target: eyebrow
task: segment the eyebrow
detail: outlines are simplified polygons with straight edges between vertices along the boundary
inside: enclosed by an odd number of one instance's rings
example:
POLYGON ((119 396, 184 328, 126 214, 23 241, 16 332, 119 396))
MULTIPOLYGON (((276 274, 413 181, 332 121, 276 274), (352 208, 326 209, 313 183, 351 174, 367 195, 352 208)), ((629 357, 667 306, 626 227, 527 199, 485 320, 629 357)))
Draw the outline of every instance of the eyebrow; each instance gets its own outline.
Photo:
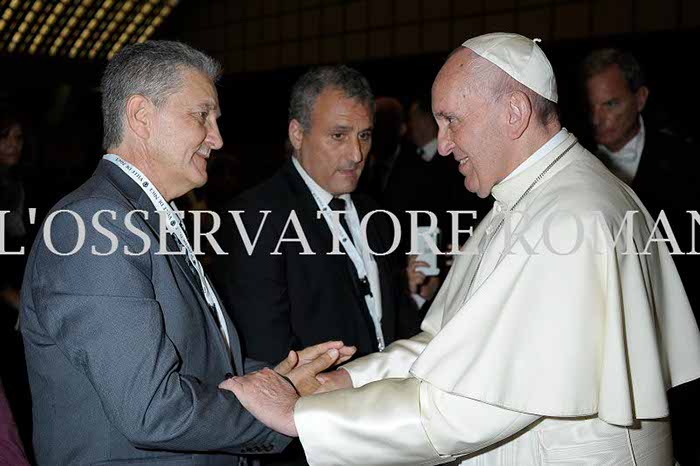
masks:
POLYGON ((217 118, 221 116, 221 111, 218 106, 218 105, 213 102, 205 102, 202 106, 208 111, 215 111, 217 116, 217 118))
POLYGON ((338 125, 331 128, 331 131, 335 132, 340 131, 349 132, 347 131, 352 131, 353 128, 350 126, 342 125, 338 125))

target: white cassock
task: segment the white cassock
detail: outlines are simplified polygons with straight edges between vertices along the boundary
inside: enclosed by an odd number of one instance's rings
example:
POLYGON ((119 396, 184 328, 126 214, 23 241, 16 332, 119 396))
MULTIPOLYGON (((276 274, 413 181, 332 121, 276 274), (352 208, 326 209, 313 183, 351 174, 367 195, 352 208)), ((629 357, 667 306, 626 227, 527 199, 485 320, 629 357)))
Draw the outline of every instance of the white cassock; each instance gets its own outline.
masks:
POLYGON ((541 160, 494 187, 495 207, 481 223, 454 264, 416 336, 390 345, 386 350, 345 365, 356 388, 307 397, 296 403, 295 422, 310 465, 433 465, 460 459, 471 465, 589 464, 594 465, 672 465, 666 389, 700 377, 700 334, 669 251, 637 196, 569 135, 541 160), (545 168, 571 145, 570 151, 554 164, 514 210, 528 215, 512 214, 512 226, 496 229, 503 211, 508 211, 545 168), (626 211, 640 211, 634 218, 631 245, 624 241, 626 211), (507 232, 519 237, 509 254, 503 254, 507 232), (487 249, 477 272, 479 247, 487 249), (623 228, 622 237, 614 244, 615 235, 623 228))

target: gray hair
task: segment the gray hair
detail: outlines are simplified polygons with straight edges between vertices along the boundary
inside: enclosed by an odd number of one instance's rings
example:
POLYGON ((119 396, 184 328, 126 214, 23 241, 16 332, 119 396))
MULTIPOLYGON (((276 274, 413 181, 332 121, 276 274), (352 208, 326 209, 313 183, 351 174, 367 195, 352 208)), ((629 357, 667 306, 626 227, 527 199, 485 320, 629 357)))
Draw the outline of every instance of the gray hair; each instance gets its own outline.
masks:
POLYGON ((619 66, 623 76, 628 85, 631 92, 636 93, 646 82, 643 70, 640 64, 634 56, 628 52, 619 49, 611 48, 606 48, 593 51, 585 59, 582 65, 582 74, 585 81, 600 73, 610 66, 615 65, 619 66))
POLYGON ((474 81, 478 87, 474 90, 481 93, 482 95, 495 101, 515 91, 523 92, 530 101, 532 108, 532 112, 540 123, 546 125, 559 119, 559 111, 556 103, 540 95, 531 89, 517 81, 491 62, 482 58, 483 59, 473 61, 470 66, 472 71, 478 78, 474 81))
POLYGON ((114 147, 122 143, 124 127, 124 114, 127 101, 132 95, 141 95, 152 101, 154 105, 161 106, 167 98, 178 90, 182 84, 182 71, 193 70, 203 73, 215 83, 221 75, 221 65, 211 57, 183 43, 172 41, 147 41, 142 43, 127 46, 115 55, 106 68, 101 81, 102 103, 102 110, 104 126, 104 136, 103 140, 104 150, 114 147))
POLYGON ((340 90, 347 98, 359 101, 369 106, 372 114, 376 111, 373 93, 366 78, 356 70, 344 65, 336 66, 324 66, 311 69, 299 78, 292 88, 289 107, 289 121, 296 120, 301 124, 305 131, 309 131, 311 127, 311 116, 316 100, 324 89, 331 88, 340 90))

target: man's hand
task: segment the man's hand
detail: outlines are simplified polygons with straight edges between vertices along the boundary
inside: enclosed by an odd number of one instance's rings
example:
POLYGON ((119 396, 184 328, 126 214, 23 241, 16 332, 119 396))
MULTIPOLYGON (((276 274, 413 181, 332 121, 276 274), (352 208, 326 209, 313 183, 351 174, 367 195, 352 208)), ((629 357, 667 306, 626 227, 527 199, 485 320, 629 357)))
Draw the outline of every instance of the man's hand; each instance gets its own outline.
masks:
POLYGON ((331 341, 308 347, 298 352, 294 351, 290 351, 286 359, 279 363, 274 370, 283 375, 287 375, 290 371, 296 367, 305 365, 313 361, 323 354, 332 349, 338 350, 340 354, 335 364, 341 364, 349 360, 356 351, 355 346, 345 346, 342 341, 331 341))
MULTIPOLYGON (((240 377, 232 377, 222 382, 218 387, 233 392, 242 405, 246 409, 261 422, 272 429, 289 436, 298 436, 293 416, 294 406, 299 397, 292 386, 278 373, 270 369, 266 368, 240 377)), ((332 348, 309 363, 299 366, 287 373, 288 377, 302 396, 314 393, 322 385, 316 378, 316 375, 332 366, 339 358, 340 354, 338 349, 332 348)))
POLYGON ((427 277, 421 272, 416 269, 423 267, 427 267, 430 265, 423 261, 418 261, 416 255, 411 255, 408 259, 406 270, 408 281, 408 285, 410 292, 414 294, 418 293, 419 288, 425 281, 427 277))
POLYGON ((352 380, 349 374, 346 370, 341 368, 335 371, 317 375, 316 378, 320 382, 321 386, 317 389, 315 393, 322 393, 340 389, 351 388, 353 387, 352 380))
POLYGON ((293 410, 298 397, 294 390, 281 376, 270 369, 266 368, 240 377, 232 377, 219 384, 219 388, 231 391, 238 399, 243 407, 261 422, 270 428, 283 434, 292 437, 298 436, 293 416, 293 410))

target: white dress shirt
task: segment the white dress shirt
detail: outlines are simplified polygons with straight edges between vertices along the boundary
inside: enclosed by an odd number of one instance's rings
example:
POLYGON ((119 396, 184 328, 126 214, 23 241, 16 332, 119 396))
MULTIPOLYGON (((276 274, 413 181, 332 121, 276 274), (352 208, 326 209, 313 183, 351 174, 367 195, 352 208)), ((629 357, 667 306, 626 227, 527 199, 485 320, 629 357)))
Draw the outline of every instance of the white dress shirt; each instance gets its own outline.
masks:
MULTIPOLYGON (((362 244, 361 235, 360 218, 349 193, 338 196, 346 202, 346 214, 345 218, 350 231, 349 233, 356 248, 360 254, 366 271, 372 295, 365 295, 365 300, 373 321, 380 351, 384 349, 384 339, 381 327, 382 309, 381 290, 377 263, 366 244, 362 244)), ((334 196, 321 187, 304 169, 295 157, 292 157, 293 164, 309 189, 315 196, 319 210, 328 205, 334 196)), ((326 220, 331 230, 341 226, 330 223, 326 220)), ((356 268, 359 278, 363 277, 356 268)))

